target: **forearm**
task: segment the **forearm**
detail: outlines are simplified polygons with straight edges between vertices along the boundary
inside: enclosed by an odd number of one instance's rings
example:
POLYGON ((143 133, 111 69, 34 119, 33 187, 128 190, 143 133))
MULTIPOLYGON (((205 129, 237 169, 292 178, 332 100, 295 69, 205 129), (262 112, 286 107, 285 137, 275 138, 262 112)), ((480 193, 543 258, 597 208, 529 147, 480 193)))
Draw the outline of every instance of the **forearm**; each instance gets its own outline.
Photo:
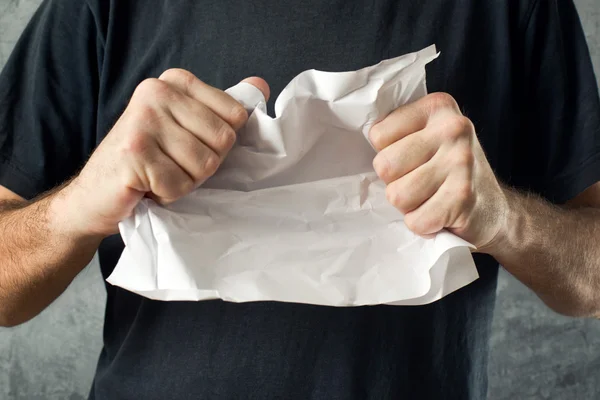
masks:
POLYGON ((552 205, 535 196, 521 194, 509 189, 504 189, 510 208, 506 222, 506 228, 488 251, 512 274, 535 292, 550 307, 559 313, 575 316, 596 316, 600 314, 600 209, 582 207, 569 209, 552 205))
POLYGON ((40 312, 63 292, 73 279, 91 260, 101 240, 101 237, 74 233, 69 230, 68 223, 64 217, 67 211, 64 193, 59 191, 32 203, 5 202, 0 204, 0 326, 12 326, 29 320, 40 312))

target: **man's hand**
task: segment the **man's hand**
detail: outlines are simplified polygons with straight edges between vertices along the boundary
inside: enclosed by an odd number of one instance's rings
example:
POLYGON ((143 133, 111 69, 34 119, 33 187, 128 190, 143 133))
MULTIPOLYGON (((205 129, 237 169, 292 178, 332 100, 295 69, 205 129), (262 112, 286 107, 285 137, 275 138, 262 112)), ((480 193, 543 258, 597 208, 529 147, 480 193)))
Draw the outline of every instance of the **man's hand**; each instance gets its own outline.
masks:
POLYGON ((456 102, 450 95, 443 93, 433 93, 415 102, 399 108, 370 129, 370 141, 378 152, 373 163, 376 172, 387 185, 387 199, 399 210, 405 214, 405 224, 414 232, 421 235, 432 234, 445 228, 481 249, 491 245, 505 225, 508 208, 506 197, 495 176, 484 154, 471 121, 462 114, 456 102))
MULTIPOLYGON (((137 87, 128 106, 113 128, 95 151, 81 173, 62 191, 63 207, 73 210, 65 220, 74 229, 88 234, 107 235, 117 232, 118 222, 129 216, 142 197, 147 196, 162 204, 168 204, 180 198, 199 186, 216 171, 236 140, 236 131, 244 125, 247 119, 247 113, 243 106, 227 94, 202 82, 187 70, 171 69, 162 74, 158 79, 147 79, 137 87)), ((265 81, 259 78, 247 78, 247 82, 257 86, 268 99, 269 89, 265 81)))
MULTIPOLYGON (((89 263, 104 237, 118 231, 118 223, 129 215, 143 196, 148 196, 163 204, 175 201, 199 185, 214 173, 234 143, 237 129, 246 123, 247 114, 243 106, 225 93, 205 84, 188 72, 176 69, 167 71, 158 79, 147 79, 137 87, 128 106, 113 128, 95 151, 81 173, 64 186, 57 188, 32 202, 0 202, 0 326, 15 326, 35 316, 62 293, 77 274, 89 263)), ((249 78, 244 81, 256 85, 268 99, 269 89, 265 81, 259 78, 249 78)), ((17 196, 0 187, 0 197, 8 200, 17 196)))

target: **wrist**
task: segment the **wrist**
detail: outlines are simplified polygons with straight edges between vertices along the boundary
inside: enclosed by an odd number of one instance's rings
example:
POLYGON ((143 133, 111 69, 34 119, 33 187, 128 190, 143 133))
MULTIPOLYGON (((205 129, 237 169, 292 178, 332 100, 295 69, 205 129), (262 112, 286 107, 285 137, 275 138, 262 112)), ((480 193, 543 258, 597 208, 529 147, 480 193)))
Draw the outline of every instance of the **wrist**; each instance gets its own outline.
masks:
POLYGON ((501 187, 504 197, 505 206, 504 212, 500 214, 498 222, 500 226, 496 235, 491 242, 478 251, 491 255, 498 261, 506 258, 507 255, 514 254, 517 249, 525 245, 524 240, 527 223, 523 205, 523 196, 511 188, 501 187))
POLYGON ((107 235, 94 230, 86 217, 85 206, 85 196, 81 195, 77 187, 76 178, 69 183, 46 198, 41 201, 47 201, 47 218, 50 224, 57 232, 59 236, 68 240, 96 240, 99 242, 107 235))

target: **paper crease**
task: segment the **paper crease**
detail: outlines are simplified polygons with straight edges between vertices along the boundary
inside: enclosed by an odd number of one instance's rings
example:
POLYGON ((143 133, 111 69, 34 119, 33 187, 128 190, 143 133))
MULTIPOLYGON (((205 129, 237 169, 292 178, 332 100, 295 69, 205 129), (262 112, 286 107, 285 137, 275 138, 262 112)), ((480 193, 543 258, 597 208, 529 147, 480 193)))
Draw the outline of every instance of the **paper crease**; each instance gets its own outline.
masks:
POLYGON ((445 231, 430 238, 418 237, 408 230, 400 213, 386 201, 385 187, 371 168, 375 152, 368 140, 369 128, 396 108, 426 95, 425 65, 437 57, 435 47, 431 46, 419 52, 383 61, 376 65, 355 71, 335 73, 311 70, 301 73, 286 86, 275 103, 276 117, 267 116, 265 103, 259 90, 249 84, 241 83, 225 91, 241 102, 251 113, 247 124, 238 134, 238 142, 215 175, 201 187, 172 205, 161 207, 149 199, 142 200, 131 217, 119 225, 126 247, 115 269, 107 281, 151 299, 194 301, 219 298, 237 302, 268 300, 338 306, 355 306, 375 304, 415 305, 431 303, 474 281, 478 276, 467 242, 445 231))

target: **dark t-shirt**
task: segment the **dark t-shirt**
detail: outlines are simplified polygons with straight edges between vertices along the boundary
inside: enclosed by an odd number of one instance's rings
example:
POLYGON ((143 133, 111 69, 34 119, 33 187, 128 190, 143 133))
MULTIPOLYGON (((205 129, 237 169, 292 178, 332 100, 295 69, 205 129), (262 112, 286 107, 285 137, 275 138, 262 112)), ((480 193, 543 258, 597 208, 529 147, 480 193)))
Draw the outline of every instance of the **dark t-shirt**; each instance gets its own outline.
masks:
MULTIPOLYGON (((537 193, 554 202, 564 202, 600 179, 600 111, 597 88, 581 26, 571 0, 480 1, 414 0, 305 0, 301 2, 254 0, 155 1, 135 0, 46 0, 29 24, 0 77, 0 184, 29 199, 74 175, 120 115, 138 82, 172 67, 186 68, 208 83, 224 90, 250 74, 262 76, 270 83, 274 100, 288 81, 300 72, 312 68, 331 71, 353 70, 436 43, 442 56, 427 68, 429 90, 451 93, 474 123, 491 164, 502 181, 537 193)), ((411 307, 383 306, 340 308, 270 302, 236 304, 219 301, 159 303, 108 285, 103 347, 91 395, 95 399, 485 399, 488 345, 496 287, 497 264, 491 257, 475 255, 481 279, 434 304, 411 307)), ((105 239, 99 251, 103 276, 109 276, 124 246, 118 235, 105 239)))

